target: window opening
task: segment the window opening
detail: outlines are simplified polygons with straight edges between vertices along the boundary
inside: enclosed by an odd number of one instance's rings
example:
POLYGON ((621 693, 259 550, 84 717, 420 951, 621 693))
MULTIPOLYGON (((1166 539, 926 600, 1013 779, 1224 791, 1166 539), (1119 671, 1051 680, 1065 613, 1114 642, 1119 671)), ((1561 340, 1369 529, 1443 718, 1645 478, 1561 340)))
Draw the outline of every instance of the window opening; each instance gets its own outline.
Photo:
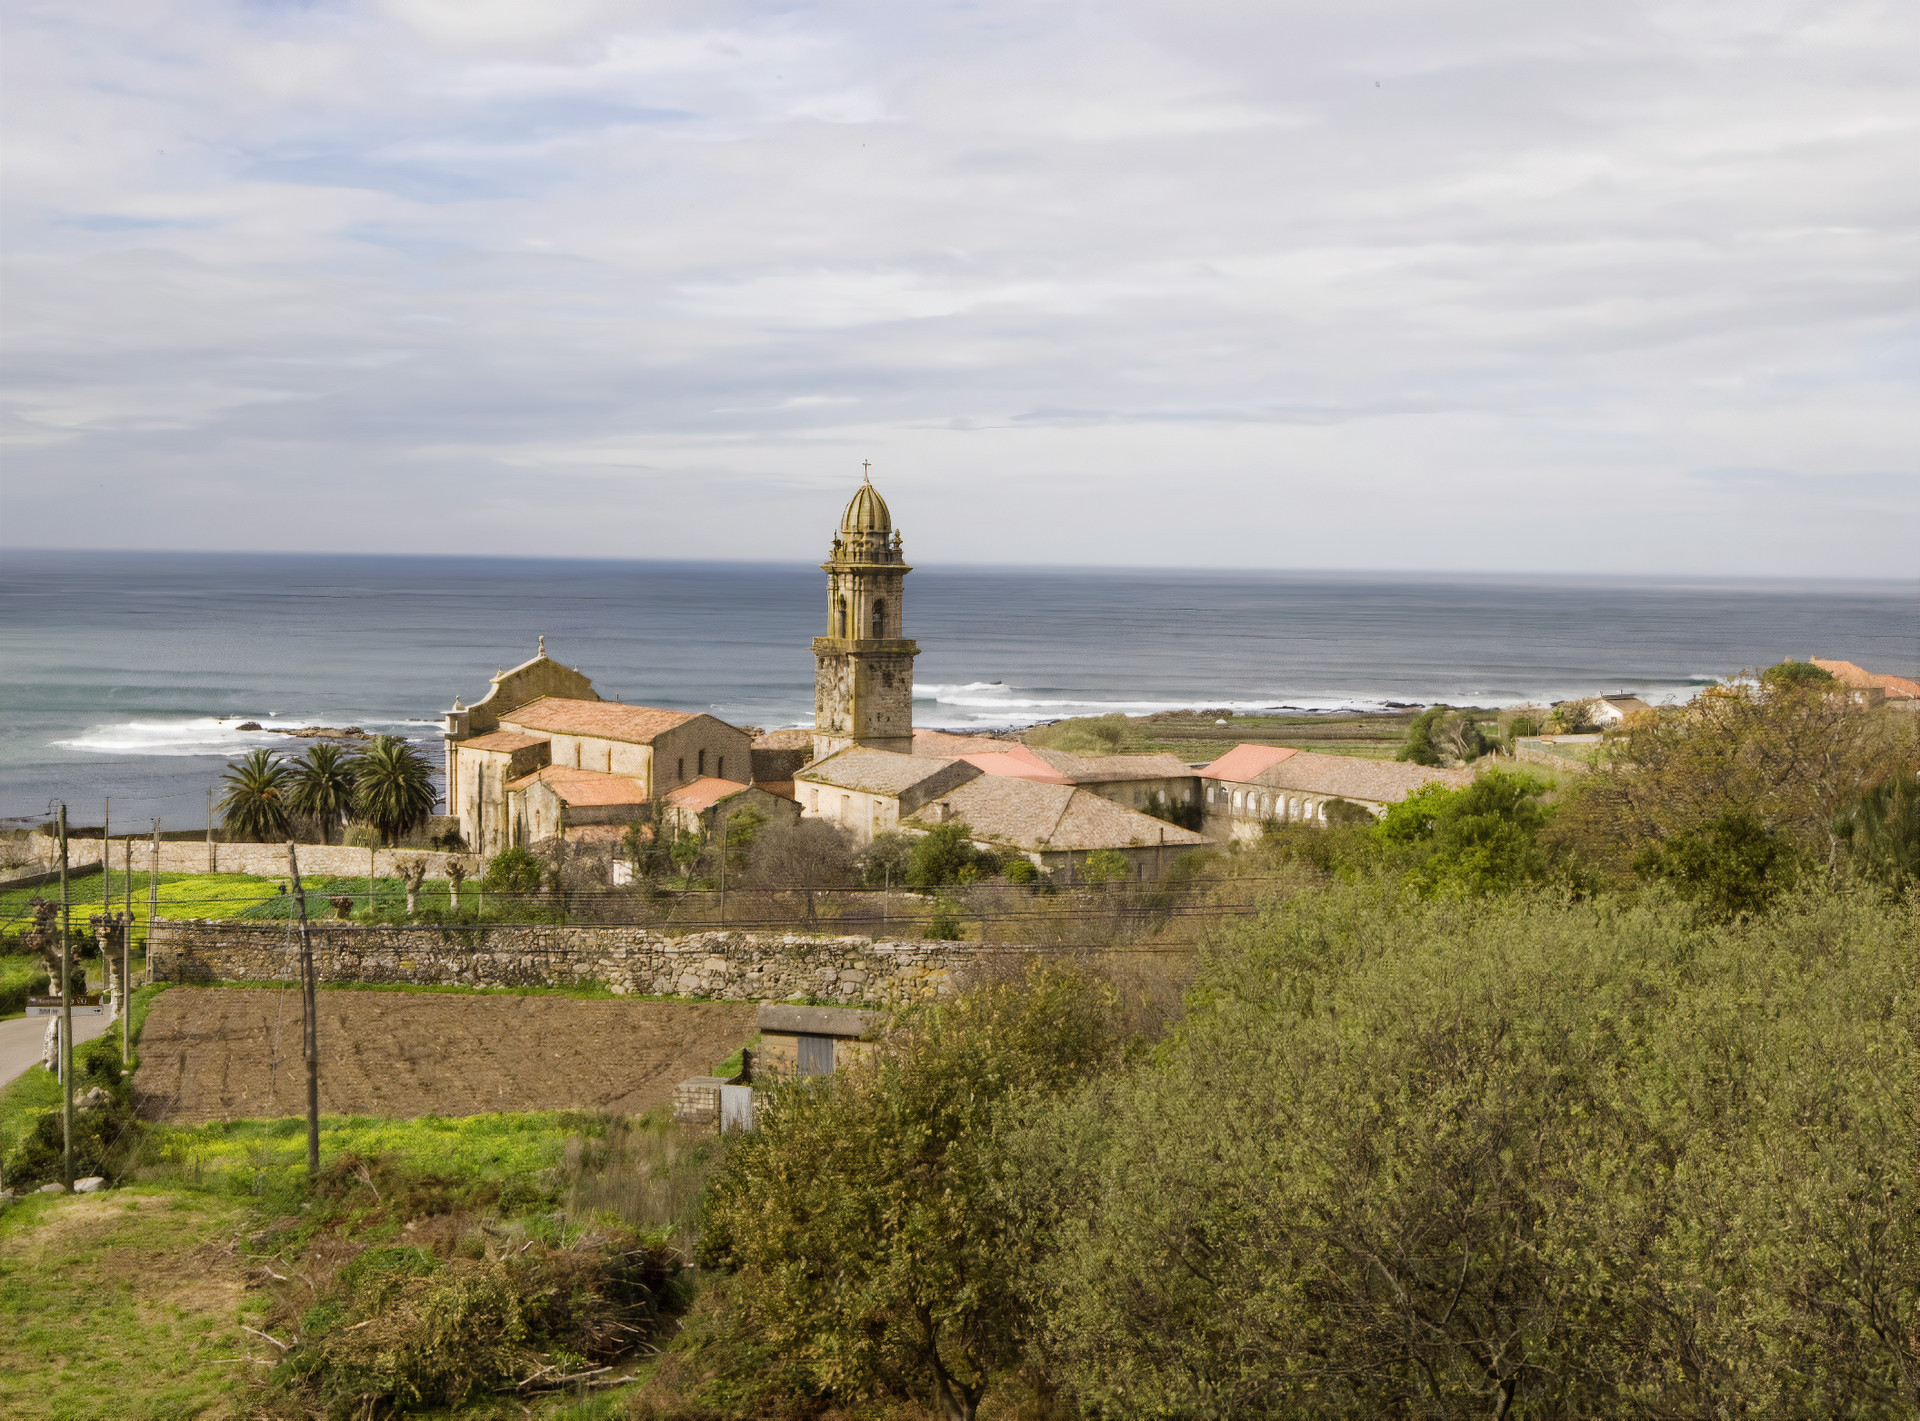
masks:
POLYGON ((871 636, 875 639, 882 639, 885 635, 885 600, 875 600, 872 611, 871 630, 871 636))

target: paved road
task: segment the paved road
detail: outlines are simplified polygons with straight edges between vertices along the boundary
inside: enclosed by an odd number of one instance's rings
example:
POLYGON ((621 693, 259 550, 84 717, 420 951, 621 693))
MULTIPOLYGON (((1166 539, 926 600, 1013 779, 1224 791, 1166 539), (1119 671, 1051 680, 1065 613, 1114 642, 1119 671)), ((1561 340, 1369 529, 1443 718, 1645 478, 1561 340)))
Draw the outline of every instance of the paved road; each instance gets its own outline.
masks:
MULTIPOLYGON (((24 1017, 0 1022, 0 1086, 9 1083, 29 1068, 39 1063, 43 1048, 47 1017, 24 1017)), ((109 1018, 103 1015, 75 1015, 74 1023, 76 1045, 102 1035, 109 1018)))

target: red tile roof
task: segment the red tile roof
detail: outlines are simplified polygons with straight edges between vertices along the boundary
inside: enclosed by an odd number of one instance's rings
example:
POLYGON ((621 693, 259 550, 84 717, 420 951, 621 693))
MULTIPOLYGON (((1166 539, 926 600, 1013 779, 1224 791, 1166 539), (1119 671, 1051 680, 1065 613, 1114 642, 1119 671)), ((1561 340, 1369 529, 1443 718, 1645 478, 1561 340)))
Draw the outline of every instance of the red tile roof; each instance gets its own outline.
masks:
POLYGON ((697 779, 670 792, 666 797, 669 803, 697 814, 734 795, 745 791, 750 787, 744 784, 707 775, 697 779))
POLYGON ((501 716, 501 725, 556 734, 579 735, 628 743, 649 744, 659 735, 697 718, 696 714, 610 702, 577 700, 546 696, 501 716))
POLYGON ((1846 661, 1811 658, 1811 664, 1827 672, 1843 685, 1854 690, 1879 689, 1894 699, 1920 698, 1920 683, 1887 673, 1872 673, 1854 663, 1846 661))
POLYGON ((508 783, 508 790, 523 790, 538 782, 545 782, 563 803, 583 807, 645 803, 646 795, 640 782, 628 777, 566 766, 549 766, 508 783))
MULTIPOLYGON (((1068 784, 1068 778, 1031 749, 1023 745, 1016 745, 1013 749, 1005 751, 962 754, 957 757, 989 776, 1017 778, 1041 783, 1068 784)), ((916 754, 920 753, 916 736, 916 754)))
POLYGON ((535 736, 508 731, 497 731, 457 742, 460 748, 477 750, 493 753, 508 753, 546 743, 545 737, 535 736))
POLYGON ((1242 743, 1198 772, 1202 777, 1235 782, 1249 782, 1265 771, 1300 752, 1296 748, 1258 745, 1242 743))

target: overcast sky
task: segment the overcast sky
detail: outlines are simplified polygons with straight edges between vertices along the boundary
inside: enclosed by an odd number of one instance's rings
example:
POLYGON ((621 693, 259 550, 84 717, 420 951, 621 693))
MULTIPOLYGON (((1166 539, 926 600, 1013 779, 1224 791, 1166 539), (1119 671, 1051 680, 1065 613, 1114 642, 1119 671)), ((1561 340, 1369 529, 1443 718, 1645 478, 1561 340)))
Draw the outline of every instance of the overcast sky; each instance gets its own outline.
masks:
POLYGON ((1136 3, 615 4, 583 0, 397 0, 387 4, 4 2, 4 541, 10 544, 816 559, 867 458, 917 561, 1915 576, 1920 559, 1920 4, 1845 0, 1136 3))

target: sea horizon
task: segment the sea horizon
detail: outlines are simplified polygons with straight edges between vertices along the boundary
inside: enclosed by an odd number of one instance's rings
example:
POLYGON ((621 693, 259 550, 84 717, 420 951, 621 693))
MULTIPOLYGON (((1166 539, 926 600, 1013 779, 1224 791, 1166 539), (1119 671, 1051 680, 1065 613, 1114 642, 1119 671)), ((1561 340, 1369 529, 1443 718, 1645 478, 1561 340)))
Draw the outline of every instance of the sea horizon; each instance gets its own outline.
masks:
MULTIPOLYGON (((63 798, 91 822, 104 795, 139 829, 154 815, 204 818, 204 793, 232 757, 261 744, 297 754, 304 743, 272 731, 318 724, 405 734, 437 759, 437 718, 454 700, 481 698, 495 669, 526 660, 544 633, 553 656, 586 672, 602 695, 770 728, 811 723, 813 636, 824 630, 824 580, 815 563, 370 553, 153 552, 0 548, 0 816, 43 819, 48 799, 63 798)), ((915 724, 946 729, 1011 730, 1064 716, 1197 708, 1318 714, 1444 702, 1488 706, 1624 691, 1671 702, 1728 675, 1789 657, 1830 656, 1909 676, 1920 675, 1920 582, 1873 578, 1138 567, 920 563, 906 583, 906 633, 918 641, 915 724)))

